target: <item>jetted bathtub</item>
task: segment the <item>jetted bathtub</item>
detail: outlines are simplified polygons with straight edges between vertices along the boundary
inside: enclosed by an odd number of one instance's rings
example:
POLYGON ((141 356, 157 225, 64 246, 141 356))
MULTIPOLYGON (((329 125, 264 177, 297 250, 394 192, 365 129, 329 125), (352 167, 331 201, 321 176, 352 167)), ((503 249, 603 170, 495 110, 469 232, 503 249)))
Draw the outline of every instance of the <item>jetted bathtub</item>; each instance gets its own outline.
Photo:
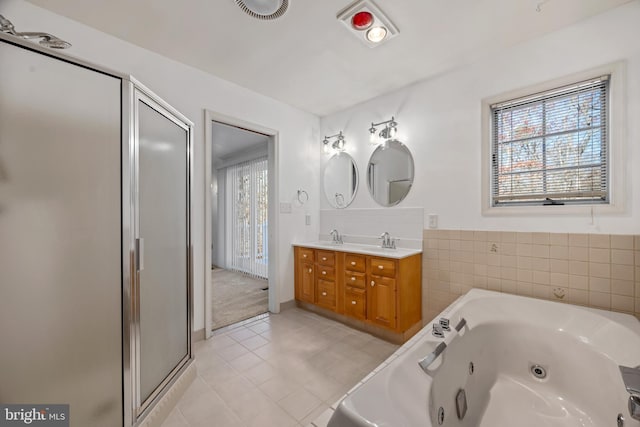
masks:
POLYGON ((474 289, 456 301, 440 315, 450 319, 451 332, 445 332, 445 339, 433 337, 430 323, 347 395, 336 408, 327 427, 439 427, 619 427, 639 427, 640 422, 631 419, 627 405, 629 398, 618 365, 633 367, 640 365, 640 322, 633 316, 570 305, 474 289), (448 346, 425 371, 417 363, 444 341, 448 346), (454 328, 464 317, 466 323, 457 334, 454 328))

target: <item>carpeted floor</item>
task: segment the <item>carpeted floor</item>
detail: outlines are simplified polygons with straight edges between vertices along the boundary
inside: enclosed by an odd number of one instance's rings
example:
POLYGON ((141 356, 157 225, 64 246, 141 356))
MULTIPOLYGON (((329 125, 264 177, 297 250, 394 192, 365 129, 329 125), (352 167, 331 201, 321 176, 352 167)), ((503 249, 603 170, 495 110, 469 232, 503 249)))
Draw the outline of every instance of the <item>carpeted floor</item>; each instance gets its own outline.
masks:
POLYGON ((268 290, 262 290, 268 287, 267 280, 253 278, 243 274, 228 270, 217 268, 211 270, 212 278, 212 288, 213 302, 212 306, 213 324, 213 329, 217 329, 252 317, 268 311, 268 290))

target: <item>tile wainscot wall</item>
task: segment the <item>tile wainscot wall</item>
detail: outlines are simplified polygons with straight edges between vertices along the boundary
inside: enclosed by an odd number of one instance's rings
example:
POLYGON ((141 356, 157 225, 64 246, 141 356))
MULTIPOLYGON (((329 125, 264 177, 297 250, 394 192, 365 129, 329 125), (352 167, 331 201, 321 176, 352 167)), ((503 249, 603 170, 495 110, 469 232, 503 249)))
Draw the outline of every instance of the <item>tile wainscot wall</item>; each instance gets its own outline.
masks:
POLYGON ((430 230, 424 230, 423 252, 423 319, 427 323, 458 297, 473 287, 633 314, 640 318, 640 235, 578 234, 453 230, 430 230))

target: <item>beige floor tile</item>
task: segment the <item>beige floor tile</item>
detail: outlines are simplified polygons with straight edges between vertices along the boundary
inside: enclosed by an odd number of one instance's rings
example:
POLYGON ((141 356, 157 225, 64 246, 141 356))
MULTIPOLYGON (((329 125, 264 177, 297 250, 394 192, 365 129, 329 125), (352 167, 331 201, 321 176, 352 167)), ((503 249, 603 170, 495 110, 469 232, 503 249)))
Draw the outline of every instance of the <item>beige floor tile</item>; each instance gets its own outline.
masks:
POLYGON ((218 427, 216 426, 225 427, 245 427, 245 424, 228 408, 224 405, 214 405, 209 408, 210 412, 205 418, 195 421, 189 423, 189 427, 218 427))
POLYGON ((240 327, 242 328, 237 328, 237 329, 228 333, 227 335, 231 338, 239 342, 247 339, 256 335, 256 333, 249 329, 245 327, 240 327))
POLYGON ((325 410, 329 409, 329 405, 325 403, 321 403, 321 404, 317 406, 314 410, 303 419, 300 422, 301 425, 306 425, 310 424, 322 415, 325 410))
POLYGON ((206 383, 211 387, 224 382, 229 381, 234 378, 238 377, 240 374, 233 368, 229 364, 225 363, 211 368, 205 371, 198 370, 198 376, 206 383))
POLYGON ((314 420, 322 418, 324 412, 398 347, 370 335, 311 313, 296 308, 284 311, 280 314, 243 322, 218 331, 211 339, 196 344, 195 352, 198 376, 183 396, 163 427, 202 427, 206 426, 235 427, 296 427, 310 425, 314 420))
POLYGON ((281 375, 276 375, 258 386, 261 391, 262 391, 273 400, 277 401, 300 389, 300 385, 296 382, 284 377, 281 375))
POLYGON ((231 345, 236 344, 236 341, 226 335, 213 335, 209 340, 203 341, 208 346, 212 348, 222 349, 231 345))
POLYGON ((209 391, 201 394, 194 398, 185 400, 181 399, 178 404, 178 407, 184 417, 190 425, 198 424, 206 420, 210 420, 214 418, 219 410, 225 406, 219 395, 214 390, 209 390, 209 391))
POLYGON ((261 363, 263 363, 263 359, 250 352, 251 353, 244 354, 240 356, 235 359, 228 362, 230 366, 231 366, 239 372, 244 372, 256 366, 261 363))
POLYGON ((255 385, 246 378, 242 376, 238 376, 226 381, 212 385, 213 389, 217 392, 224 401, 228 403, 238 399, 250 392, 256 389, 255 385))
POLYGON ((250 353, 250 351, 240 344, 238 342, 227 347, 220 349, 215 350, 218 355, 223 359, 228 362, 236 359, 239 357, 250 353))
POLYGON ((189 427, 188 421, 185 419, 179 409, 176 406, 171 412, 167 418, 160 427, 189 427))
POLYGON ((312 422, 312 423, 314 427, 327 427, 327 425, 332 416, 334 411, 330 408, 328 408, 317 418, 312 422))
POLYGON ((261 334, 266 332, 270 330, 270 324, 264 321, 261 321, 247 327, 256 334, 261 334))
POLYGON ((200 351, 196 353, 195 362, 197 369, 197 373, 202 373, 207 371, 211 369, 215 369, 217 366, 226 365, 226 362, 211 349, 205 349, 204 351, 200 351))
POLYGON ((345 384, 338 381, 332 378, 325 376, 320 376, 317 378, 315 378, 304 384, 304 388, 322 400, 325 401, 333 397, 337 393, 344 390, 345 384))
POLYGON ((303 389, 283 398, 278 403, 284 410, 298 421, 302 421, 307 416, 317 407, 323 402, 320 399, 311 393, 303 389))
POLYGON ((243 376, 250 380, 253 384, 259 385, 272 378, 278 374, 278 371, 267 362, 261 361, 260 363, 253 367, 243 372, 243 376))
POLYGON ((252 351, 270 342, 270 341, 259 335, 255 336, 251 337, 242 341, 240 341, 240 344, 252 351))
POLYGON ((298 422, 279 406, 274 403, 272 403, 263 408, 257 416, 246 422, 247 427, 263 427, 267 426, 280 427, 295 427, 299 426, 298 422))

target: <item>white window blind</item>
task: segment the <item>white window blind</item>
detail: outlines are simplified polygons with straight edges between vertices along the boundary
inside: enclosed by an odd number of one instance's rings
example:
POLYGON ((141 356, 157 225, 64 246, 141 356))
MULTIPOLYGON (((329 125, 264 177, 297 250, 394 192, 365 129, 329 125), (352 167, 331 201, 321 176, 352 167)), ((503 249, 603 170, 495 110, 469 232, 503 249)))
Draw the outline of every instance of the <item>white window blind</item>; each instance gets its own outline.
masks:
POLYGON ((608 117, 609 75, 568 86, 492 105, 492 206, 523 204, 542 204, 546 205, 609 203, 608 160, 608 117))
POLYGON ((257 277, 268 278, 268 174, 267 157, 227 167, 227 198, 230 208, 230 214, 228 231, 230 234, 227 247, 227 262, 228 268, 257 277))

